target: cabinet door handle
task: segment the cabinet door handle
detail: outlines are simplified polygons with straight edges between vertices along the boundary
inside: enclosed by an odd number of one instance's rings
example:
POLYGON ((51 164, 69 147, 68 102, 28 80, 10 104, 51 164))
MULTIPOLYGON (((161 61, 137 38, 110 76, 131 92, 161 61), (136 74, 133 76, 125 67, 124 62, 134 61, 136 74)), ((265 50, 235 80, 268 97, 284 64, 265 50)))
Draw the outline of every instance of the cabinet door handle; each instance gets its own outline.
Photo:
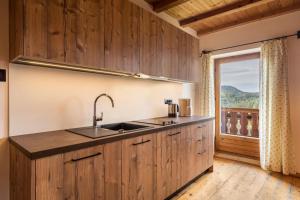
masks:
POLYGON ((168 136, 172 136, 180 134, 182 132, 177 132, 173 134, 169 134, 168 136))
POLYGON ((147 141, 143 141, 139 143, 134 143, 131 145, 137 146, 135 145, 139 145, 150 142, 152 140, 145 140, 147 141))
POLYGON ((206 127, 206 125, 201 125, 197 127, 200 129, 206 127))
POLYGON ((203 151, 197 154, 201 155, 207 152, 206 151, 205 149, 204 151, 203 151))
POLYGON ((74 158, 70 160, 73 162, 74 162, 86 159, 93 157, 98 156, 102 154, 103 153, 99 152, 85 157, 83 157, 74 159, 74 158))

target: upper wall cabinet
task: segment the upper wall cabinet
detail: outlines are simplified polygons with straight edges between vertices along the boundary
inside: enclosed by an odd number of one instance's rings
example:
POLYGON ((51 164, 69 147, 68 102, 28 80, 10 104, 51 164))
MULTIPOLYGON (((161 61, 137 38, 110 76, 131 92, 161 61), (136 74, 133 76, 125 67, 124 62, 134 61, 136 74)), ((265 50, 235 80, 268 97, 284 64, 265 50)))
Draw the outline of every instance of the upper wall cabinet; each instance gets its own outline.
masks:
POLYGON ((65 49, 64 45, 65 41, 64 35, 65 31, 64 8, 64 0, 54 0, 50 1, 44 0, 11 0, 10 3, 10 59, 14 59, 16 56, 23 55, 31 57, 50 59, 60 61, 64 61, 65 53, 65 49))
POLYGON ((198 62, 199 41, 195 38, 127 0, 10 0, 10 59, 13 60, 18 56, 24 56, 33 59, 46 59, 50 62, 54 61, 79 66, 82 68, 106 69, 112 71, 118 71, 127 72, 132 74, 141 73, 154 76, 187 81, 195 81, 196 69, 199 69, 198 62))
POLYGON ((141 10, 138 6, 126 0, 105 0, 105 53, 105 67, 111 69, 121 71, 134 72, 138 73, 139 69, 139 18, 141 10))
POLYGON ((65 11, 66 11, 65 20, 65 58, 66 62, 79 64, 85 66, 104 67, 104 0, 66 0, 65 11))

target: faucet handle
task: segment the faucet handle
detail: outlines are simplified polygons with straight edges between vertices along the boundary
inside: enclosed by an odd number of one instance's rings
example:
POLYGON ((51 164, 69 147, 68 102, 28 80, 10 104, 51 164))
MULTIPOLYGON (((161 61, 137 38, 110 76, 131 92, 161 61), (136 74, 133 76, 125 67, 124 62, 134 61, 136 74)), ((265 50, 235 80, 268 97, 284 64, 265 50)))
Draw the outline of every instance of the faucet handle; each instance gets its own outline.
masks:
POLYGON ((101 117, 100 115, 99 121, 103 121, 103 112, 101 112, 101 117))

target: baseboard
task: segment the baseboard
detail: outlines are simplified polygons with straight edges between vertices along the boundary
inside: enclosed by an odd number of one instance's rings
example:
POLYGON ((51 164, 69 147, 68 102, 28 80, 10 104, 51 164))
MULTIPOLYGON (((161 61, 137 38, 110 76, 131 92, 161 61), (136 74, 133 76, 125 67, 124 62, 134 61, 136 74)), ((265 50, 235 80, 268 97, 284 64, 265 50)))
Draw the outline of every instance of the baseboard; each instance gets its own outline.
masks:
POLYGON ((232 160, 242 162, 249 164, 256 165, 256 166, 260 166, 260 160, 259 162, 258 158, 254 158, 246 156, 241 156, 243 155, 236 154, 220 151, 216 151, 214 156, 217 158, 223 158, 232 160))

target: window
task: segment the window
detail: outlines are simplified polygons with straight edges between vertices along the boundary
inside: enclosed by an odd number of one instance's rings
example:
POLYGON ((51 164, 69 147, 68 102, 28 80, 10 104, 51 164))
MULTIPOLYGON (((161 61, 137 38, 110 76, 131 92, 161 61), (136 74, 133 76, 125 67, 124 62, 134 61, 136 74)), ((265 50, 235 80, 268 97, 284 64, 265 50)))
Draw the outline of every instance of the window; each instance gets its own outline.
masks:
POLYGON ((216 104, 217 120, 216 129, 220 139, 217 143, 222 150, 230 149, 231 152, 258 157, 259 155, 258 143, 257 139, 259 138, 258 124, 259 110, 259 88, 260 54, 257 53, 223 58, 215 60, 216 92, 216 104), (241 141, 236 143, 235 140, 241 141), (252 141, 255 144, 251 144, 252 141))

